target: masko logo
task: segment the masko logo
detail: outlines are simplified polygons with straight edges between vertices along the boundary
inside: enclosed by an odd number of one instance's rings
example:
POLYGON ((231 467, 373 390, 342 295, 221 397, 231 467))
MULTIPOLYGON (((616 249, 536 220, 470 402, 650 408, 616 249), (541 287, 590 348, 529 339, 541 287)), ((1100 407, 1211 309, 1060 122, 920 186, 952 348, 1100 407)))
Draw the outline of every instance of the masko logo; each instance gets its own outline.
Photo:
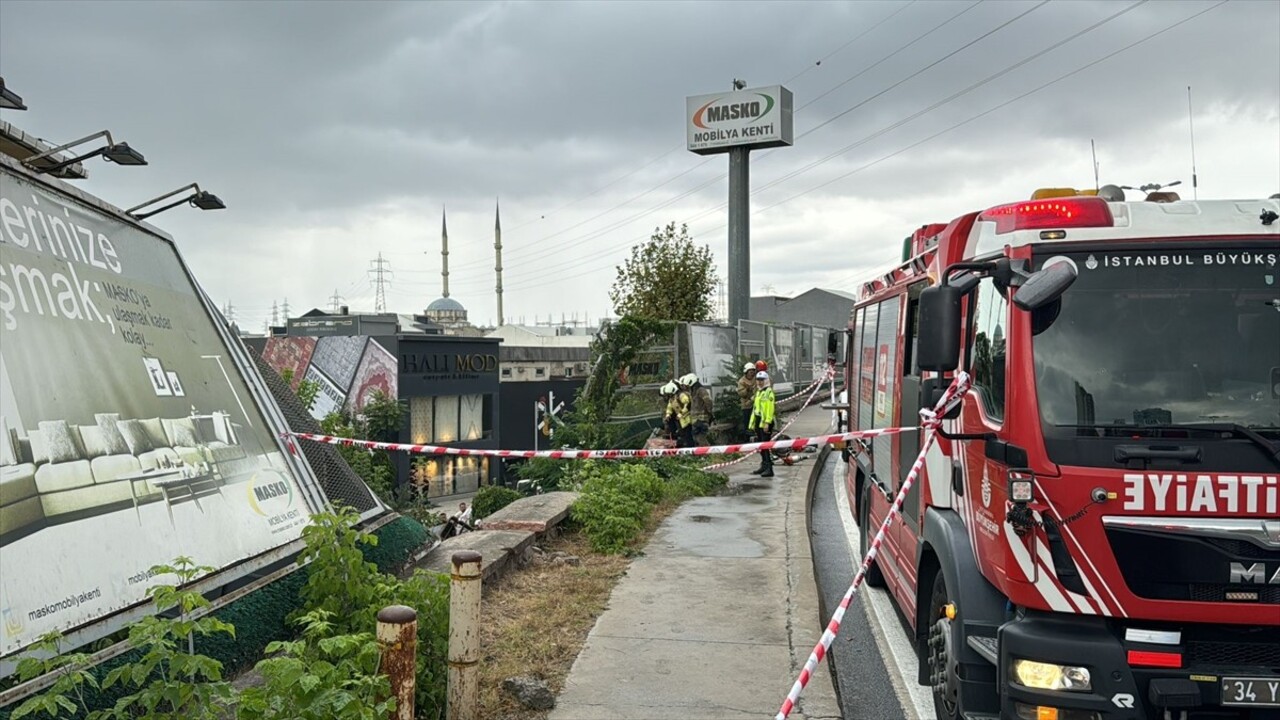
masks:
POLYGON ((292 487, 283 477, 275 473, 266 473, 259 475, 255 475, 247 485, 247 490, 249 502, 254 512, 265 517, 291 507, 294 501, 292 487))
POLYGON ((694 113, 693 120, 694 125, 702 129, 711 129, 709 123, 716 123, 734 120, 751 119, 751 124, 768 115, 775 105, 774 99, 767 95, 755 93, 760 100, 719 104, 724 98, 716 98, 700 108, 694 113))

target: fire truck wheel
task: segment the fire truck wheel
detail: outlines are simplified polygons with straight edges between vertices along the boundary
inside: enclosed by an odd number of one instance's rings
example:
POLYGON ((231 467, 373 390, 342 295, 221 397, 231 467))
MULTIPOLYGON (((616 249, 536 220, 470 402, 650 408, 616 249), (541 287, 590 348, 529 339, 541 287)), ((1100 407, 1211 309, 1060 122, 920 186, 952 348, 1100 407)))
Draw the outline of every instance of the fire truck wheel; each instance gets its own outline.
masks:
POLYGON ((946 608, 950 602, 942 571, 938 570, 934 578, 928 617, 933 618, 928 637, 928 669, 936 717, 940 720, 959 720, 961 716, 959 704, 959 685, 957 669, 957 657, 955 649, 956 635, 952 620, 947 617, 946 608))
MULTIPOLYGON (((869 547, 870 536, 868 530, 869 520, 870 484, 864 480, 861 497, 859 501, 860 515, 859 519, 860 543, 864 556, 869 547)), ((885 580, 877 561, 873 561, 864 578, 865 583, 870 587, 881 588, 885 587, 885 580)))

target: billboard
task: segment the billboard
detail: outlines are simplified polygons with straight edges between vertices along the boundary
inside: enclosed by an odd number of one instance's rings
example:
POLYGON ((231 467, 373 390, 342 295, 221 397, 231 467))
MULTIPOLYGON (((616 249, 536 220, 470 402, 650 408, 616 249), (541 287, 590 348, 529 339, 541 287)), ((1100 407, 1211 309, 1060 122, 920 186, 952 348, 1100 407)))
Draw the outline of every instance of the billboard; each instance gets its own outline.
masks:
POLYGON ((733 147, 745 147, 759 149, 793 145, 793 100, 791 91, 779 85, 714 94, 686 97, 686 118, 687 150, 699 154, 723 153, 733 147))
POLYGON ((278 372, 291 371, 295 386, 303 379, 317 383, 320 388, 310 414, 320 421, 333 412, 347 411, 358 415, 378 391, 391 398, 398 398, 398 366, 394 355, 372 336, 351 336, 305 337, 272 337, 267 339, 263 354, 264 360, 278 372))
POLYGON ((259 380, 245 381, 243 348, 232 347, 170 241, 74 195, 37 182, 8 163, 0 164, 0 569, 0 656, 10 655, 49 631, 66 631, 143 602, 148 587, 173 578, 152 578, 148 568, 185 554, 201 564, 225 568, 297 540, 311 513, 316 485, 298 460, 284 456, 276 425, 270 424, 256 398, 265 396, 259 380))
POLYGON ((697 374, 701 383, 708 387, 720 385, 722 376, 727 374, 738 375, 735 361, 737 357, 737 330, 732 327, 690 324, 689 331, 693 372, 697 374))

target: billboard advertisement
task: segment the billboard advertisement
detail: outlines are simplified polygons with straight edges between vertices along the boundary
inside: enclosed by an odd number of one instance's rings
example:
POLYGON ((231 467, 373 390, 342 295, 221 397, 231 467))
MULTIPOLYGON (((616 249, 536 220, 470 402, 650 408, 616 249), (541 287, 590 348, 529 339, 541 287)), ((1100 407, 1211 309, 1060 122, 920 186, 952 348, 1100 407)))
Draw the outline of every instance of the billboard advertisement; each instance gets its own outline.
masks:
POLYGON ((48 631, 66 631, 145 601, 147 587, 173 578, 151 578, 149 568, 184 554, 200 564, 225 568, 297 540, 309 518, 313 480, 282 450, 277 434, 255 400, 262 392, 257 380, 251 385, 239 371, 244 353, 230 347, 171 242, 68 192, 53 189, 0 164, 0 569, 0 657, 17 651, 48 631))
POLYGON ((793 100, 791 91, 779 85, 714 94, 686 97, 686 118, 687 150, 702 155, 727 152, 732 146, 759 149, 793 145, 793 100))
POLYGON ((283 375, 286 370, 291 372, 295 385, 305 379, 319 384, 319 392, 311 409, 311 415, 320 421, 333 412, 345 411, 357 415, 378 391, 391 398, 398 398, 398 366, 394 355, 374 337, 354 336, 304 337, 272 337, 267 340, 263 353, 264 361, 283 375))
POLYGON ((737 370, 735 361, 737 357, 737 330, 732 327, 690 324, 689 331, 693 372, 697 374, 701 383, 708 387, 720 385, 722 376, 728 374, 733 375, 736 382, 737 370))

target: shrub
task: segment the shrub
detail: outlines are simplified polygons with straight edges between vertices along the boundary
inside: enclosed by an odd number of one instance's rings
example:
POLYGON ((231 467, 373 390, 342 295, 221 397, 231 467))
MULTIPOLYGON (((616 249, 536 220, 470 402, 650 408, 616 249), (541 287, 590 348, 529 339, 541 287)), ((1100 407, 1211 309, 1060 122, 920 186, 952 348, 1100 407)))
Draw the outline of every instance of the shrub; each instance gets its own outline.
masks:
POLYGON ((479 489, 473 500, 473 516, 477 519, 486 517, 505 507, 521 497, 519 493, 512 489, 498 486, 487 486, 479 489))
POLYGON ((699 497, 714 494, 727 483, 727 478, 720 474, 704 472, 695 468, 685 467, 668 481, 666 488, 666 500, 673 502, 679 502, 692 497, 699 497))
POLYGON ((585 490, 572 507, 572 515, 586 533, 592 547, 597 553, 614 554, 622 552, 644 527, 644 522, 652 506, 639 498, 624 492, 618 488, 602 484, 585 490))

